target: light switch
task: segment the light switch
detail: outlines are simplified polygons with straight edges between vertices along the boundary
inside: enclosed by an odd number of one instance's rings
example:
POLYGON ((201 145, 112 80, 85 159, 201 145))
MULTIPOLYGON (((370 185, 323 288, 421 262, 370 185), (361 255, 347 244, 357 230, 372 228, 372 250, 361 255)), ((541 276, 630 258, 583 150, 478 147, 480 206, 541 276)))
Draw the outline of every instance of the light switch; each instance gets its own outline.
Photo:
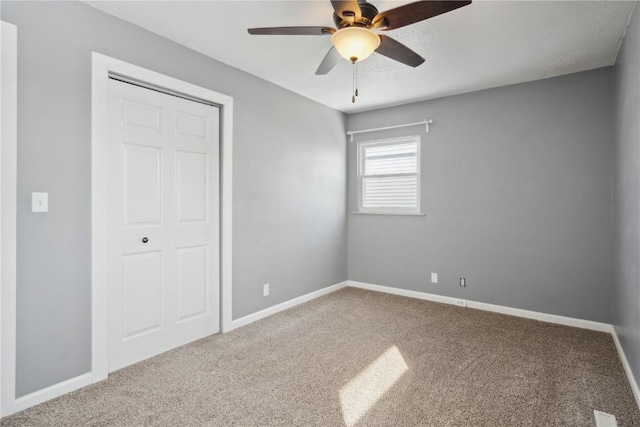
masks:
POLYGON ((36 192, 32 192, 32 212, 48 212, 48 193, 36 192))
POLYGON ((437 284, 438 282, 438 274, 433 272, 431 274, 431 283, 437 284))

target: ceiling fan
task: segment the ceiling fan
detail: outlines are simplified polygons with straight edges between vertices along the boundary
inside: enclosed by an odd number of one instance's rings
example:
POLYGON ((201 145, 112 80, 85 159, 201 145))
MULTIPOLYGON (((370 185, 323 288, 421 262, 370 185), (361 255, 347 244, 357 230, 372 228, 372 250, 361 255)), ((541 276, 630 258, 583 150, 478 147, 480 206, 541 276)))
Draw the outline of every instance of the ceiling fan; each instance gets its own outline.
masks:
POLYGON ((387 57, 412 67, 417 67, 426 60, 406 46, 392 38, 378 33, 373 30, 387 31, 402 27, 440 15, 470 4, 471 0, 463 1, 446 0, 442 1, 420 1, 408 4, 379 13, 375 6, 363 0, 330 0, 334 9, 333 18, 337 28, 318 26, 255 28, 248 29, 249 34, 256 35, 331 35, 333 45, 322 61, 315 74, 322 75, 329 73, 339 63, 341 56, 354 64, 370 56, 374 51, 387 57))

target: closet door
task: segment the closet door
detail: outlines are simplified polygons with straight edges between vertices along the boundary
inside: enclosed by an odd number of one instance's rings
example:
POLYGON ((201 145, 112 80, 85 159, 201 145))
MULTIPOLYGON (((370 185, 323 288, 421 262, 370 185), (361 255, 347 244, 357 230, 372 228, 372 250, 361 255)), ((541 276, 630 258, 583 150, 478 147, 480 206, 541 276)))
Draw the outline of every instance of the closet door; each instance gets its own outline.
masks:
POLYGON ((219 112, 218 108, 110 79, 109 145, 109 371, 113 371, 219 331, 219 112))

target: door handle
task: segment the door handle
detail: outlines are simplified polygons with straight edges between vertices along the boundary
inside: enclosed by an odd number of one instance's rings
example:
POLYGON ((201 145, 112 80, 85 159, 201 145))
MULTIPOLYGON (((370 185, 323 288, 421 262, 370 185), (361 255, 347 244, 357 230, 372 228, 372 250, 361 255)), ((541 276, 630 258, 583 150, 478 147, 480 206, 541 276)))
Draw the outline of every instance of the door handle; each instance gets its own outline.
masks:
POLYGON ((145 243, 146 244, 149 240, 147 237, 143 237, 142 239, 142 243, 145 243))

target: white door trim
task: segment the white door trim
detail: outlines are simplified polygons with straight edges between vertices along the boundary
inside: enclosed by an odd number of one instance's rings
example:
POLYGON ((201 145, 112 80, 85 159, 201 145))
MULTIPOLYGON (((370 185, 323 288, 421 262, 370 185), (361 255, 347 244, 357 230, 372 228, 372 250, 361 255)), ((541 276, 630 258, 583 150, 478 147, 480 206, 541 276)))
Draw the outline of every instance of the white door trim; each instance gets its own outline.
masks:
POLYGON ((1 21, 0 49, 2 61, 0 75, 1 107, 0 163, 1 179, 1 215, 0 232, 2 237, 0 252, 1 256, 0 271, 1 293, 0 322, 1 328, 0 357, 0 415, 7 415, 15 412, 16 316, 16 227, 17 153, 17 26, 1 21))
POLYGON ((220 167, 221 187, 220 201, 221 205, 220 219, 221 257, 221 325, 223 333, 231 329, 232 263, 232 154, 233 98, 204 88, 94 52, 92 56, 92 382, 97 382, 107 378, 108 370, 108 218, 108 120, 109 95, 108 74, 112 72, 149 84, 209 101, 220 106, 221 118, 221 163, 220 167))

